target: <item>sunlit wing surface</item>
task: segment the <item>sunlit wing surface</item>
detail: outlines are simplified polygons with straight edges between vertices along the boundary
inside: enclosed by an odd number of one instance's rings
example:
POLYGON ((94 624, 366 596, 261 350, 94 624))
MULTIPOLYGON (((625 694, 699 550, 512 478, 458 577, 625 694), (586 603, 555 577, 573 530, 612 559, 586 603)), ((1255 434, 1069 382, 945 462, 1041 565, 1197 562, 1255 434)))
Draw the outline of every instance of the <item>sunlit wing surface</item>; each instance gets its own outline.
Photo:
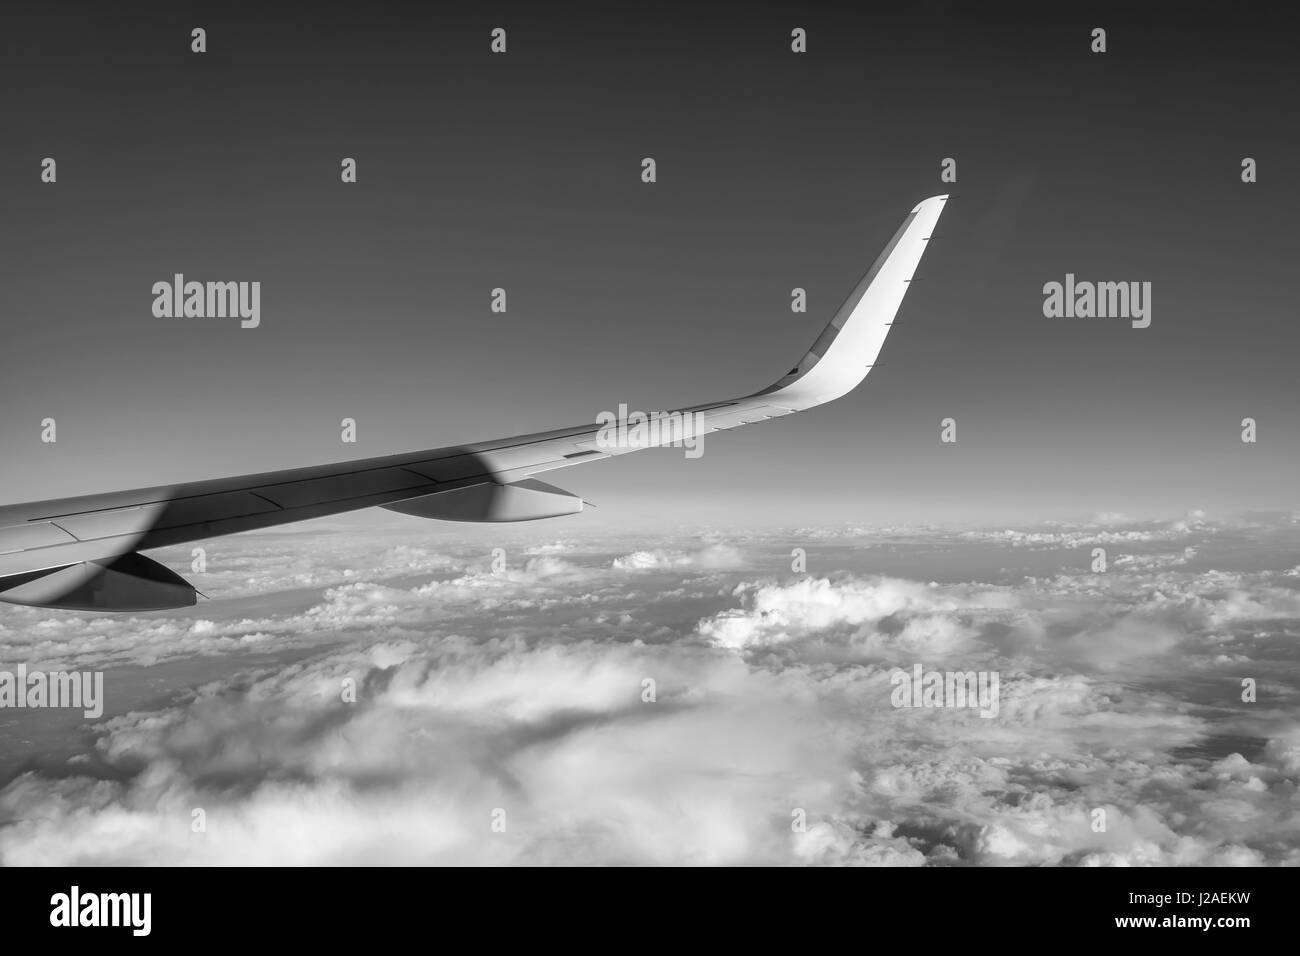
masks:
POLYGON ((0 507, 0 600, 43 607, 90 610, 150 610, 194 605, 197 593, 185 580, 139 551, 376 506, 423 517, 475 521, 520 521, 577 513, 583 500, 533 477, 545 472, 801 411, 845 395, 862 381, 875 362, 948 197, 936 196, 917 204, 810 349, 787 374, 770 387, 748 396, 673 410, 676 426, 632 445, 616 446, 607 441, 610 423, 595 423, 482 443, 275 472, 0 507))

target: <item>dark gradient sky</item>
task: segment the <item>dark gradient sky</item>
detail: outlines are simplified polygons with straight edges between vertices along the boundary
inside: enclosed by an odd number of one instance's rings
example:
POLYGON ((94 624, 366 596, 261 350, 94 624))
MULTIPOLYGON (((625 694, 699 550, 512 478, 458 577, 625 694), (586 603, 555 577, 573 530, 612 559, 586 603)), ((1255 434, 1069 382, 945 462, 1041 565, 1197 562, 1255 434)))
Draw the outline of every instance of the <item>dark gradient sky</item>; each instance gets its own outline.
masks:
POLYGON ((1066 13, 997 4, 650 6, 503 4, 278 8, 169 4, 25 6, 0 13, 0 322, 3 326, 0 498, 3 503, 264 470, 487 439, 587 421, 622 402, 646 410, 729 397, 763 387, 790 368, 916 201, 942 191, 954 194, 876 370, 850 397, 803 415, 708 438, 701 460, 659 451, 553 474, 553 481, 598 502, 597 521, 652 521, 661 511, 719 521, 982 520, 1295 508, 1300 446, 1295 212, 1298 207, 1295 24, 1282 5, 1073 5, 1066 13), (262 324, 154 318, 150 286, 177 271, 195 279, 262 281, 262 324), (1153 324, 1043 318, 1041 286, 1065 276, 1153 283, 1153 324), (340 157, 358 158, 359 183, 339 183, 340 157), (506 26, 510 52, 490 55, 488 32, 506 26), (957 418, 959 443, 939 445, 939 420, 957 418), (1089 53, 1091 27, 1108 28, 1110 52, 1089 53), (1259 420, 1259 445, 1238 441, 1243 416, 1259 420), (339 443, 340 418, 358 419, 358 445, 339 443), (809 313, 789 312, 791 287, 809 289, 809 313), (789 53, 791 27, 808 29, 809 53, 789 53), (191 27, 207 28, 209 53, 189 53, 191 27), (1240 183, 1241 157, 1258 159, 1260 182, 1240 183), (58 159, 58 184, 39 183, 43 156, 58 159), (640 183, 641 157, 657 158, 659 183, 640 183), (489 313, 492 287, 508 289, 509 312, 489 313), (945 156, 959 160, 955 188, 938 180, 945 156), (39 442, 43 417, 58 419, 58 444, 39 442))

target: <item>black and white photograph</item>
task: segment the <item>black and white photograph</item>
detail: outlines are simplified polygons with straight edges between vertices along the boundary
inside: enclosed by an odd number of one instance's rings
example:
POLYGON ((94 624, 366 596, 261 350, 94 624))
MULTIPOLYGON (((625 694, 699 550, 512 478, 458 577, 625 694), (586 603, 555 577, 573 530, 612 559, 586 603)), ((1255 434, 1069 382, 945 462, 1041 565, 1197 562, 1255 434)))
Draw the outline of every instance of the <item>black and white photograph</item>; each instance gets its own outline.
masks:
MULTIPOLYGON (((1114 936, 1165 926, 1239 941, 1253 919, 1240 873, 1300 865, 1300 317, 1294 288, 1300 245, 1299 13, 1286 3, 438 3, 51 3, 0 12, 0 863, 15 883, 59 873, 24 922, 141 937, 166 908, 94 876, 242 868, 331 868, 344 886, 356 867, 1143 869, 1088 913, 1114 936)), ((985 893, 984 874, 909 882, 985 893)))

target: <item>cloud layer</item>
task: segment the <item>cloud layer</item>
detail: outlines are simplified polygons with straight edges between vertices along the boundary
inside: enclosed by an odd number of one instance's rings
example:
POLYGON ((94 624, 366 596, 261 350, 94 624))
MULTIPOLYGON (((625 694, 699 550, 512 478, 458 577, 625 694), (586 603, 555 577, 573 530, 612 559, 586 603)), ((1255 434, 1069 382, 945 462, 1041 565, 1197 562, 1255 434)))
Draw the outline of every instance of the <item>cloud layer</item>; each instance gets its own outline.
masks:
POLYGON ((249 535, 223 571, 226 597, 185 616, 48 615, 15 607, 0 615, 0 643, 7 660, 105 670, 109 696, 132 675, 183 665, 199 675, 159 695, 138 694, 93 728, 92 748, 12 772, 0 796, 0 856, 6 864, 469 863, 988 865, 1298 864, 1299 674, 1300 592, 1295 528, 1223 526, 1199 517, 1158 527, 1115 526, 943 533, 935 529, 663 537, 662 541, 510 539, 495 570, 488 539, 450 541, 436 552, 386 536, 369 542, 320 532, 314 548, 249 535), (935 670, 998 672, 1001 703, 994 720, 962 708, 892 707, 890 677, 917 664, 935 670), (806 548, 810 566, 839 569, 828 574, 790 571, 791 548, 806 548), (931 568, 933 580, 881 572, 902 565, 931 568), (1109 570, 1093 571, 1094 546, 1109 549, 1109 570), (1255 680, 1257 700, 1243 702, 1243 679, 1255 680))

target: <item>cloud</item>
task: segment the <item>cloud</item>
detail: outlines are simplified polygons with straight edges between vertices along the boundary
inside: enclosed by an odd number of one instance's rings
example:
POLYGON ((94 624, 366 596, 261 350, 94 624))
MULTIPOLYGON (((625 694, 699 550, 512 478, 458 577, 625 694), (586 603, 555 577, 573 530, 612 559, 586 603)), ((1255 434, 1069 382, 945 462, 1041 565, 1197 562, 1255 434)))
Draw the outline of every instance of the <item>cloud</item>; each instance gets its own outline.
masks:
POLYGON ((386 645, 342 653, 250 681, 208 685, 185 707, 110 720, 99 749, 109 763, 147 768, 128 783, 20 778, 0 796, 0 806, 26 822, 0 832, 0 853, 6 863, 183 862, 485 862, 638 861, 715 863, 744 858, 779 861, 791 855, 795 836, 773 832, 772 820, 788 817, 796 793, 828 789, 838 748, 806 748, 820 728, 796 705, 794 684, 749 670, 726 654, 584 644, 531 650, 515 642, 480 644, 449 638, 436 646, 386 645), (360 692, 356 705, 339 700, 342 677, 355 677, 360 692), (205 809, 207 833, 189 832, 193 808, 205 809), (492 834, 492 812, 506 810, 506 833, 492 834), (658 681, 657 700, 643 700, 645 679, 658 681))
POLYGON ((961 537, 974 541, 996 542, 1018 548, 1054 548, 1073 549, 1098 545, 1111 546, 1132 546, 1152 543, 1177 541, 1194 537, 1204 538, 1222 533, 1224 527, 1208 520, 1203 511, 1194 511, 1179 519, 1160 522, 1134 522, 1117 513, 1098 514, 1090 524, 1074 527, 1057 524, 1049 525, 1048 530, 976 529, 962 532, 961 537))
POLYGON ((108 689, 126 685, 119 666, 144 667, 135 704, 93 728, 93 750, 44 757, 0 790, 0 862, 8 864, 374 864, 1211 865, 1300 864, 1300 829, 1291 820, 1300 771, 1299 675, 1293 648, 1300 607, 1294 573, 1294 528, 1241 530, 1189 523, 1177 545, 1126 538, 1104 573, 1060 567, 1053 554, 1094 533, 1155 532, 1118 521, 1106 530, 1060 526, 1031 548, 1000 533, 974 539, 961 532, 896 533, 885 558, 853 535, 824 534, 819 566, 846 566, 828 577, 789 573, 790 532, 632 542, 616 537, 552 542, 484 537, 439 547, 327 537, 289 568, 276 542, 209 556, 250 582, 240 597, 179 616, 50 615, 17 608, 0 616, 0 648, 7 658, 109 666, 108 689), (928 668, 993 671, 1000 675, 997 717, 957 708, 893 708, 890 675, 917 662, 928 668), (873 570, 884 560, 933 568, 935 581, 873 570), (1260 703, 1240 702, 1241 675, 1260 676, 1260 703), (983 564, 945 564, 977 548, 983 564), (490 552, 504 547, 507 565, 494 573, 490 552), (505 832, 492 830, 495 810, 505 811, 505 832))
POLYGON ((724 611, 697 624, 698 634, 722 647, 745 649, 838 635, 844 644, 863 654, 880 654, 891 650, 909 654, 946 653, 966 645, 973 633, 969 623, 974 616, 1015 606, 1013 596, 995 589, 948 588, 885 577, 837 582, 824 578, 805 577, 786 584, 741 584, 734 593, 745 600, 745 607, 724 611))
POLYGON ((710 569, 727 569, 739 566, 743 560, 741 554, 735 547, 724 544, 713 544, 695 551, 667 550, 638 551, 614 559, 611 566, 620 570, 655 570, 693 568, 710 569))

